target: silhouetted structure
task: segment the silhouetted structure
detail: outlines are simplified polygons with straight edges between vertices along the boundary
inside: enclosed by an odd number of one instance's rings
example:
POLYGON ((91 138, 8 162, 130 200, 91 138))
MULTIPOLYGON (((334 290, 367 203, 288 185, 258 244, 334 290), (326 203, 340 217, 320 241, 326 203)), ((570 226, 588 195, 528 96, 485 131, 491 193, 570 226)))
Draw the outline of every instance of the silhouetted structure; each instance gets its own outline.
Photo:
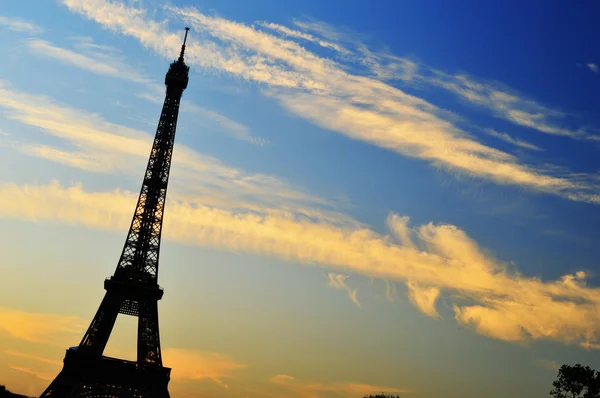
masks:
POLYGON ((66 352, 63 369, 40 397, 109 397, 130 398, 169 397, 168 387, 171 369, 163 367, 160 347, 157 302, 163 297, 163 291, 157 283, 159 254, 163 215, 181 95, 187 86, 189 68, 184 62, 185 44, 189 28, 187 28, 179 59, 171 64, 165 79, 166 95, 138 201, 124 247, 114 275, 103 283, 106 293, 94 318, 79 346, 69 348, 66 352), (102 356, 119 313, 138 317, 137 361, 130 361, 102 356))

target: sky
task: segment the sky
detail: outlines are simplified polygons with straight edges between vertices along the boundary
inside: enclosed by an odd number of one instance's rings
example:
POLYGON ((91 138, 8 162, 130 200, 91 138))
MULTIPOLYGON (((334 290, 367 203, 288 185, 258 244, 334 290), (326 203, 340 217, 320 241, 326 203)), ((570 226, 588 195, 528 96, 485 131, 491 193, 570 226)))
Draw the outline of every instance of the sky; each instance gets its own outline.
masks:
MULTIPOLYGON (((103 279, 113 274, 129 225, 164 97, 164 74, 179 52, 185 25, 190 27, 186 56, 191 81, 183 95, 164 222, 159 281, 166 293, 158 305, 164 365, 173 369, 169 387, 172 397, 281 398, 349 398, 377 392, 399 393, 403 397, 547 397, 560 365, 579 363, 600 369, 600 173, 600 66, 598 2, 527 1, 383 1, 83 0, 7 0, 0 2, 0 272, 0 383, 21 394, 39 395, 60 370, 66 347, 78 345, 104 294, 103 279)), ((119 316, 105 355, 135 359, 136 318, 119 316)))

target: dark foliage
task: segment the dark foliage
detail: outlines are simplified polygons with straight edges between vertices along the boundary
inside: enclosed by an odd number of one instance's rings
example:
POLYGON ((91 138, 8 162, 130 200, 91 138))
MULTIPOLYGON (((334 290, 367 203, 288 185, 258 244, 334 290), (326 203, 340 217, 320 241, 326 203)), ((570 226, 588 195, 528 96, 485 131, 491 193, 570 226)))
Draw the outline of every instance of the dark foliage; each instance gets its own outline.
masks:
POLYGON ((390 394, 381 393, 379 394, 375 394, 365 395, 364 398, 400 398, 400 395, 396 395, 390 394))
POLYGON ((5 386, 4 385, 0 385, 0 398, 29 398, 25 396, 13 393, 7 390, 5 386))
POLYGON ((554 389, 550 390, 550 395, 559 398, 600 398, 600 372, 596 371, 588 366, 583 366, 577 363, 575 366, 565 365, 561 366, 558 372, 557 380, 553 382, 554 389))

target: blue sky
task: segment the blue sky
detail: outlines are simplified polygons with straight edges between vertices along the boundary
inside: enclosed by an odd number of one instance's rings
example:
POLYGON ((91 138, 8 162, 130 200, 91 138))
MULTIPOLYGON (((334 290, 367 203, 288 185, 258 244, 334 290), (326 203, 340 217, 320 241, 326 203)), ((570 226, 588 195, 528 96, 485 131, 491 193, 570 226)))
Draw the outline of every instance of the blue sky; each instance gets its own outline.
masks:
MULTIPOLYGON (((600 55, 596 45, 598 4, 588 1, 573 7, 563 2, 346 2, 208 1, 9 0, 0 7, 0 145, 0 249, 4 254, 0 301, 0 380, 11 389, 38 395, 59 370, 65 347, 77 344, 102 297, 101 281, 115 270, 164 97, 164 73, 179 51, 184 25, 191 27, 186 59, 192 70, 179 119, 161 257, 160 282, 166 293, 160 307, 161 334, 166 366, 174 367, 171 389, 173 396, 300 397, 358 396, 375 391, 398 391, 409 397, 546 396, 560 363, 581 363, 600 368, 596 350, 600 347, 598 274, 600 205, 599 117, 600 55)), ((107 354, 126 357, 134 351, 135 324, 120 318, 107 354)))

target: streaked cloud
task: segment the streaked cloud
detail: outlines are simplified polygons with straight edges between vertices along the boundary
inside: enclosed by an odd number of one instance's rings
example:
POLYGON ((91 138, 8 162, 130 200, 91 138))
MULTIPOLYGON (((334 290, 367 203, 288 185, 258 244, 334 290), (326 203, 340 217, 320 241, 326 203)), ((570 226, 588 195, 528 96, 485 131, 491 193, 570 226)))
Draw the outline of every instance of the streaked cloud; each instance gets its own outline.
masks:
MULTIPOLYGON (((377 76, 383 80, 401 80, 405 83, 410 83, 413 88, 417 85, 429 85, 445 89, 472 104, 488 109, 496 116, 502 118, 522 127, 531 128, 543 133, 566 136, 579 139, 587 138, 597 140, 596 136, 589 135, 585 128, 572 129, 564 127, 566 114, 558 110, 549 108, 523 95, 516 90, 501 83, 478 78, 462 73, 448 73, 423 63, 403 57, 394 55, 387 51, 371 52, 363 42, 362 37, 355 32, 341 31, 330 25, 321 21, 314 20, 310 21, 294 21, 295 25, 304 31, 313 33, 319 36, 327 38, 334 42, 350 44, 349 48, 354 48, 356 53, 362 56, 354 60, 365 66, 377 76)), ((591 63, 585 65, 593 71, 598 66, 591 63)))
POLYGON ((150 80, 134 70, 128 65, 113 54, 106 52, 108 48, 88 41, 83 41, 83 47, 88 49, 85 54, 71 50, 56 46, 50 42, 41 39, 35 38, 26 41, 26 45, 35 55, 47 57, 55 59, 61 62, 75 66, 97 74, 108 76, 138 83, 149 84, 150 80))
MULTIPOLYGON (((327 39, 333 42, 338 42, 343 41, 348 39, 348 37, 340 32, 339 29, 334 28, 333 26, 324 22, 313 19, 294 19, 293 24, 298 28, 302 30, 327 39)), ((355 40, 352 37, 351 40, 355 40)))
POLYGON ((10 366, 11 369, 24 373, 31 375, 41 380, 48 381, 49 381, 53 380, 54 376, 55 375, 48 374, 43 372, 39 372, 25 367, 14 366, 10 366))
MULTIPOLYGON (((454 123, 448 112, 422 99, 409 94, 378 79, 348 72, 345 66, 333 60, 323 58, 307 50, 294 41, 275 36, 247 25, 203 14, 193 8, 180 8, 168 6, 167 10, 170 16, 183 19, 196 30, 203 33, 201 41, 192 35, 189 44, 188 60, 193 66, 223 72, 269 86, 265 93, 278 100, 286 109, 326 129, 334 131, 353 139, 379 146, 402 155, 422 159, 437 167, 461 174, 465 174, 501 184, 508 184, 559 195, 568 199, 600 204, 597 185, 592 176, 580 173, 559 172, 553 167, 544 167, 524 164, 515 156, 478 142, 454 123)), ((174 58, 179 45, 180 35, 167 30, 165 23, 152 20, 143 8, 129 8, 121 2, 62 0, 70 9, 108 28, 136 38, 146 47, 165 57, 174 58)), ((503 112, 519 124, 532 126, 548 133, 573 136, 580 133, 546 123, 546 118, 537 105, 521 109, 521 105, 531 104, 501 91, 478 86, 466 77, 437 74, 438 84, 464 97, 470 97, 474 93, 473 100, 503 112)))
MULTIPOLYGON (((12 89, 0 80, 0 109, 4 108, 7 117, 27 125, 39 128, 44 132, 63 141, 61 146, 53 146, 15 139, 21 133, 6 144, 25 153, 69 166, 89 171, 108 173, 124 173, 136 177, 144 167, 152 144, 152 136, 145 132, 109 122, 97 114, 85 112, 57 103, 51 97, 28 94, 12 89)), ((237 207, 259 210, 266 206, 270 208, 279 208, 312 218, 319 218, 342 223, 353 222, 350 218, 338 212, 332 202, 305 192, 276 177, 263 174, 253 174, 224 164, 214 157, 204 155, 184 146, 176 145, 172 173, 172 193, 184 197, 192 195, 196 198, 203 198, 203 203, 223 207, 237 207)))
POLYGON ((396 285, 392 282, 386 279, 385 283, 386 287, 385 288, 385 297, 388 301, 393 302, 397 300, 398 298, 396 285))
POLYGON ((43 32, 43 29, 35 24, 29 21, 27 21, 21 18, 4 16, 0 15, 0 25, 4 26, 11 31, 16 32, 23 33, 27 33, 31 35, 39 34, 43 32))
POLYGON ((440 289, 437 287, 424 287, 420 286, 416 283, 409 281, 407 285, 409 293, 409 299, 421 312, 434 318, 438 318, 439 316, 436 307, 436 302, 440 295, 440 289))
POLYGON ((226 356, 218 353, 167 347, 162 350, 165 365, 172 368, 171 378, 173 381, 192 380, 201 381, 206 380, 210 380, 226 388, 229 386, 223 381, 232 378, 234 372, 246 368, 247 365, 238 363, 226 356))
MULTIPOLYGON (((546 281, 509 270, 506 265, 485 252, 463 231, 452 225, 430 223, 412 228, 407 217, 391 214, 387 222, 388 228, 401 230, 382 235, 368 228, 335 224, 307 219, 286 211, 264 209, 260 212, 241 209, 229 210, 212 207, 191 199, 184 201, 172 198, 169 202, 169 218, 165 219, 164 238, 178 242, 270 256, 301 263, 322 265, 337 273, 351 272, 371 278, 409 283, 409 296, 414 304, 427 315, 434 316, 435 302, 442 299, 452 306, 456 322, 491 338, 515 342, 538 340, 552 340, 592 349, 600 345, 600 289, 586 285, 587 275, 581 271, 563 276, 559 279, 546 281), (403 236, 404 244, 394 236, 403 236)), ((128 227, 131 209, 137 197, 135 193, 119 190, 108 192, 87 192, 79 185, 64 188, 56 182, 45 186, 5 184, 0 188, 0 217, 25 219, 40 222, 57 222, 111 230, 122 230, 128 227)))
POLYGON ((57 366, 61 366, 64 364, 63 363, 59 361, 33 355, 21 352, 15 351, 9 351, 11 350, 4 352, 7 354, 15 357, 32 360, 57 366))
POLYGON ((62 341, 63 338, 82 333, 87 326, 81 319, 75 316, 62 315, 58 314, 38 313, 24 311, 0 307, 0 330, 9 333, 12 337, 32 342, 47 342, 62 341))
POLYGON ((584 128, 572 129, 564 126, 562 121, 566 115, 560 111, 548 108, 532 100, 524 98, 517 92, 497 82, 487 82, 462 74, 450 74, 437 70, 431 69, 432 75, 421 78, 430 84, 438 85, 472 104, 488 109, 496 116, 502 118, 520 126, 530 128, 546 134, 561 136, 577 139, 595 139, 584 128))
POLYGON ((292 376, 283 374, 273 376, 268 381, 290 392, 295 396, 305 398, 318 398, 331 393, 348 398, 365 396, 371 394, 389 393, 396 394, 405 393, 409 394, 414 392, 409 390, 391 387, 378 386, 374 385, 348 382, 329 383, 313 382, 306 382, 298 380, 292 376))
POLYGON ((357 288, 351 289, 346 283, 347 276, 342 274, 328 273, 328 286, 339 290, 343 290, 347 292, 350 299, 360 309, 361 305, 357 298, 357 288))
MULTIPOLYGON (((164 86, 158 84, 129 66, 114 47, 95 43, 90 37, 74 37, 75 50, 63 48, 41 39, 31 39, 26 42, 27 46, 35 55, 52 58, 62 62, 96 74, 103 75, 145 85, 151 92, 139 93, 138 97, 160 104, 164 95, 164 86)), ((263 138, 253 136, 250 132, 249 128, 215 111, 195 105, 184 99, 182 106, 183 111, 195 114, 201 118, 215 121, 235 138, 253 143, 263 147, 268 142, 263 138)))
POLYGON ((595 73, 599 73, 600 71, 600 69, 598 65, 593 63, 589 63, 585 65, 589 68, 588 69, 595 73))
MULTIPOLYGON (((209 119, 217 123, 232 136, 240 140, 249 142, 256 145, 261 146, 267 145, 268 141, 261 137, 256 137, 252 135, 250 129, 246 126, 227 117, 213 110, 198 106, 191 103, 183 98, 181 106, 181 111, 194 115, 195 120, 209 119)), ((162 104, 164 97, 164 87, 156 86, 153 93, 147 92, 142 92, 135 94, 138 97, 154 103, 162 104)))
POLYGON ((522 140, 514 138, 509 135, 505 133, 499 132, 495 130, 490 128, 485 130, 487 134, 502 140, 513 145, 521 148, 526 149, 537 151, 543 151, 540 147, 522 140))
POLYGON ((275 31, 285 36, 293 38, 300 39, 320 45, 322 47, 330 49, 338 52, 344 54, 348 54, 349 51, 338 45, 318 38, 310 34, 295 30, 289 28, 285 26, 273 23, 267 22, 259 22, 258 25, 265 28, 275 31))
POLYGON ((538 359, 536 362, 538 366, 540 366, 548 370, 555 371, 553 372, 558 372, 560 366, 558 362, 554 360, 546 359, 538 359))

